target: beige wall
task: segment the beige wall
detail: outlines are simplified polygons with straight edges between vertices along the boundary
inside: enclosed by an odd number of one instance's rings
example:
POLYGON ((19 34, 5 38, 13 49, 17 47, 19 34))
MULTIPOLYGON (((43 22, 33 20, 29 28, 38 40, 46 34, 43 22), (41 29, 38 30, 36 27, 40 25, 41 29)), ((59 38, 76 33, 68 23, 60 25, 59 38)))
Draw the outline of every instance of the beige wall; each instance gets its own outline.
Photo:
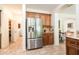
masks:
POLYGON ((60 28, 61 26, 60 30, 61 28, 62 32, 65 32, 69 30, 70 31, 75 31, 75 29, 76 25, 75 27, 76 22, 75 24, 76 16, 75 14, 68 14, 60 13, 59 15, 59 19, 61 23, 60 24, 60 28), (67 24, 69 23, 73 23, 73 28, 71 29, 67 28, 67 24))
MULTIPOLYGON (((0 5, 0 8, 2 10, 2 14, 1 14, 1 24, 2 26, 1 26, 2 40, 1 41, 2 48, 5 48, 9 46, 9 31, 8 30, 9 30, 8 24, 9 20, 12 20, 12 39, 13 41, 16 41, 16 39, 18 39, 18 33, 19 33, 19 30, 18 30, 18 23, 20 23, 21 22, 21 20, 22 19, 21 16, 23 16, 21 15, 21 10, 17 10, 14 8, 14 10, 12 9, 13 7, 10 6, 10 7, 6 7, 6 5, 5 6, 2 6, 0 5)), ((17 6, 17 5, 16 5, 17 6)), ((17 8, 18 8, 18 7, 17 8)))
POLYGON ((6 13, 4 12, 6 11, 2 11, 1 18, 1 29, 2 37, 1 44, 2 46, 0 47, 5 48, 9 45, 8 32, 8 18, 6 13))

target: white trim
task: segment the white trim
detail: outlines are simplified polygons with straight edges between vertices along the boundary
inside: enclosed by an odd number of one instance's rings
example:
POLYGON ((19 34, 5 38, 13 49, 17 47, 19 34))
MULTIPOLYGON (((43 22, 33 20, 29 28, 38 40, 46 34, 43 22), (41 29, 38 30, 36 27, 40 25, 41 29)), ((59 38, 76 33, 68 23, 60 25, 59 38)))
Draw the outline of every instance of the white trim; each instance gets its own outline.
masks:
POLYGON ((21 27, 22 31, 22 35, 23 45, 22 49, 25 50, 26 50, 26 34, 25 25, 26 15, 26 11, 25 13, 26 9, 26 5, 24 4, 23 3, 22 8, 23 14, 21 22, 22 24, 22 29, 21 27))

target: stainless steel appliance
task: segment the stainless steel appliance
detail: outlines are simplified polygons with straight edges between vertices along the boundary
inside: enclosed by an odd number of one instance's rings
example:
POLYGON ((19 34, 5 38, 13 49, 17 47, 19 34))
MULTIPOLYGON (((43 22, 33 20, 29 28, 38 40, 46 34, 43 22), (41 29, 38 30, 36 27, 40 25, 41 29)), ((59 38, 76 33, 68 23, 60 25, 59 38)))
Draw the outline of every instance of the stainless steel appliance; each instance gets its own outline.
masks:
POLYGON ((32 18, 28 17, 27 20, 27 49, 33 49, 42 47, 42 23, 40 18, 38 17, 33 17, 35 18, 31 17, 32 18))

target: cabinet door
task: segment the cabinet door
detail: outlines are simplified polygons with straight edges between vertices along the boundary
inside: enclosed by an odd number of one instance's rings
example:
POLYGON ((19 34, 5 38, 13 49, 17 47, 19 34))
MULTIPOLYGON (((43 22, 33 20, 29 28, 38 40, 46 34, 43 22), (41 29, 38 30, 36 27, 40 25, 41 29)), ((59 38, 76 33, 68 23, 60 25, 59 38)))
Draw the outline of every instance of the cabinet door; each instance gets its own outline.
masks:
POLYGON ((36 14, 32 12, 27 12, 26 15, 28 17, 35 17, 36 14))
POLYGON ((79 47, 77 50, 77 55, 79 55, 79 47))
POLYGON ((49 13, 49 24, 51 27, 51 15, 49 13))
POLYGON ((54 42, 54 38, 53 34, 49 34, 49 44, 53 44, 54 42))
POLYGON ((77 51, 75 47, 67 47, 67 55, 76 55, 77 53, 77 51))
POLYGON ((49 43, 49 36, 47 34, 43 34, 43 45, 48 45, 49 43))
POLYGON ((46 14, 45 16, 46 22, 45 24, 47 25, 51 25, 51 15, 50 14, 46 14))
POLYGON ((45 16, 44 14, 41 14, 41 18, 43 26, 44 25, 46 25, 46 21, 45 16))
POLYGON ((47 35, 45 34, 43 34, 43 45, 48 45, 46 43, 47 35))
POLYGON ((79 55, 79 40, 77 40, 77 55, 79 55))
POLYGON ((71 38, 67 38, 66 41, 66 45, 70 47, 73 45, 76 45, 76 40, 71 38))

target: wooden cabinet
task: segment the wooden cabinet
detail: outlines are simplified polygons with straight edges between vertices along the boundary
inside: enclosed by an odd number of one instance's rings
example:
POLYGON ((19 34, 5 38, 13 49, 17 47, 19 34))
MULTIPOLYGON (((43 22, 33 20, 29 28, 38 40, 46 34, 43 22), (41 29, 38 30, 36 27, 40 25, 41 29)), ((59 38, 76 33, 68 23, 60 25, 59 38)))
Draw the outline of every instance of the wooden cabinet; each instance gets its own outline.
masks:
POLYGON ((27 12, 26 15, 26 17, 35 17, 35 13, 31 12, 27 12))
POLYGON ((42 22, 44 26, 51 26, 51 14, 41 14, 41 18, 43 22, 42 22))
POLYGON ((39 15, 40 19, 41 21, 42 19, 42 23, 43 29, 46 33, 43 33, 43 41, 44 45, 49 45, 54 43, 54 36, 51 30, 52 30, 51 21, 51 14, 38 13, 34 12, 27 12, 26 16, 29 17, 38 17, 39 15))
POLYGON ((69 55, 79 55, 79 40, 77 39, 66 37, 66 54, 69 55))
POLYGON ((43 45, 50 45, 54 43, 54 37, 53 33, 44 33, 43 36, 43 45))
POLYGON ((75 52, 77 52, 75 47, 71 46, 72 47, 68 47, 67 55, 68 54, 69 55, 76 55, 77 53, 75 52))
POLYGON ((46 25, 46 19, 44 14, 41 14, 42 24, 42 25, 46 25))
POLYGON ((77 40, 77 53, 79 56, 79 40, 77 40))
POLYGON ((51 26, 51 14, 38 13, 34 12, 27 12, 26 15, 26 17, 40 17, 42 21, 43 25, 51 26))
POLYGON ((45 17, 45 25, 47 25, 51 26, 51 14, 46 14, 45 17))

